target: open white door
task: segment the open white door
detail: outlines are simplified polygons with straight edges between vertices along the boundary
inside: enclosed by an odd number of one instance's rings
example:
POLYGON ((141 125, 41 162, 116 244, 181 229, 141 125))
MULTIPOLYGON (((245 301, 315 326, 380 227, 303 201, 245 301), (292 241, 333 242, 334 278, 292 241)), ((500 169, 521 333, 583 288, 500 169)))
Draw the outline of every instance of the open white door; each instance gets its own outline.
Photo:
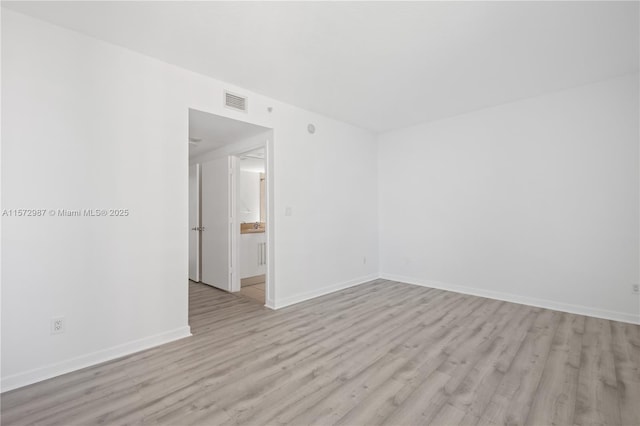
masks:
POLYGON ((200 165, 196 164, 189 167, 189 256, 189 279, 196 282, 200 282, 200 231, 201 227, 200 222, 200 165))
POLYGON ((235 199, 234 188, 232 173, 234 161, 233 157, 224 157, 201 164, 201 220, 202 226, 201 241, 201 282, 228 291, 233 291, 234 272, 233 270, 234 256, 232 232, 235 228, 233 219, 235 207, 233 203, 235 199))

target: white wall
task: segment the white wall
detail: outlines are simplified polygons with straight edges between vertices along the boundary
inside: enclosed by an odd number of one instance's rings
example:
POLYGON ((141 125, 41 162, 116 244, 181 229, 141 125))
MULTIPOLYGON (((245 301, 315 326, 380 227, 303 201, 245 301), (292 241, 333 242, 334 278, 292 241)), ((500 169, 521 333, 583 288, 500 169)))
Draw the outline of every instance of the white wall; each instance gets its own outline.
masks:
POLYGON ((410 282, 629 321, 639 321, 639 298, 631 294, 631 284, 639 282, 639 140, 638 75, 634 74, 582 87, 528 99, 443 120, 383 134, 379 138, 380 267, 383 276, 410 282))
POLYGON ((247 223, 258 222, 260 219, 260 173, 248 171, 240 170, 239 174, 238 209, 238 218, 241 223, 247 223))
POLYGON ((193 108, 275 129, 267 154, 273 175, 267 182, 274 197, 271 248, 275 291, 266 303, 279 307, 374 278, 379 270, 388 277, 636 321, 639 300, 630 294, 630 284, 638 282, 638 75, 631 76, 534 98, 380 136, 377 149, 372 133, 3 9, 2 20, 2 208, 129 208, 128 218, 2 218, 2 390, 8 389, 187 335, 188 147, 188 108, 193 108), (223 89, 250 96, 250 113, 239 113, 222 107, 223 89), (61 335, 49 335, 50 318, 65 315, 68 329, 61 335), (307 123, 317 126, 315 135, 307 134, 307 123))
POLYGON ((282 306, 377 276, 377 171, 375 138, 370 132, 269 99, 247 91, 16 13, 2 10, 2 208, 128 208, 132 212, 128 218, 2 218, 2 390, 6 390, 188 334, 187 314, 188 222, 188 107, 274 128, 274 142, 268 155, 273 163, 273 240, 275 292, 269 304, 282 306), (250 96, 250 111, 246 114, 222 108, 223 89, 250 96), (49 335, 50 318, 65 315, 68 324, 65 334, 54 336, 49 335), (309 135, 305 129, 310 121, 316 125, 316 135, 309 135), (292 216, 284 216, 286 206, 292 207, 292 216))

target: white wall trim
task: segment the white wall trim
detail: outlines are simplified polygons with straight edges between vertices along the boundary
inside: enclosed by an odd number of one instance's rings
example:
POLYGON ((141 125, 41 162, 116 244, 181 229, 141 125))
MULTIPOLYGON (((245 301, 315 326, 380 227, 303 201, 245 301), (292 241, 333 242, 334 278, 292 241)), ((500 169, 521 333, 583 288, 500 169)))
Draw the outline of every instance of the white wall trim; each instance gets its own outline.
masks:
POLYGON ((369 282, 379 278, 379 274, 375 273, 339 283, 302 293, 279 300, 271 306, 267 305, 268 307, 272 307, 274 309, 279 309, 298 303, 348 288, 369 282))
POLYGON ((97 351, 64 361, 2 378, 0 385, 1 392, 5 392, 74 371, 135 353, 144 350, 177 340, 191 336, 190 327, 185 326, 159 334, 147 337, 109 348, 97 351))
POLYGON ((498 292, 489 290, 446 283, 430 280, 384 273, 380 273, 380 278, 409 284, 438 289, 504 301, 537 307, 570 313, 623 322, 634 324, 640 324, 640 314, 636 315, 622 312, 611 311, 579 305, 575 305, 567 303, 535 298, 507 293, 498 292))

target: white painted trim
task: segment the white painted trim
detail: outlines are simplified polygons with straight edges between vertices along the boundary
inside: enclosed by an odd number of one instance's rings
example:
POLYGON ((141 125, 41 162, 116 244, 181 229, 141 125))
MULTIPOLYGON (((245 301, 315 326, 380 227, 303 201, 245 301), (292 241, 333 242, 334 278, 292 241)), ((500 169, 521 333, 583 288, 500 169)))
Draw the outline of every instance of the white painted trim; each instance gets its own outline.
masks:
POLYGON ((275 169, 274 156, 274 145, 275 131, 272 130, 270 136, 265 142, 264 148, 265 152, 264 160, 266 184, 265 187, 265 223, 266 227, 265 232, 265 237, 267 246, 266 259, 266 273, 265 292, 266 306, 271 309, 275 309, 276 280, 275 277, 275 223, 276 219, 274 205, 275 207, 274 184, 275 169))
POLYGON ((230 174, 228 196, 229 208, 229 228, 228 232, 229 238, 229 245, 228 249, 229 263, 228 267, 231 272, 229 279, 231 292, 239 292, 241 288, 240 268, 239 264, 240 254, 240 224, 237 216, 238 190, 239 173, 240 169, 239 164, 240 160, 238 156, 231 155, 228 157, 229 163, 229 172, 230 174))
POLYGON ((4 392, 28 385, 74 371, 135 353, 177 340, 191 336, 190 327, 185 326, 159 334, 147 337, 109 348, 101 350, 70 359, 57 363, 16 374, 7 377, 3 377, 0 383, 0 390, 4 392))
MULTIPOLYGON (((201 256, 200 252, 201 246, 201 231, 193 231, 191 228, 192 223, 189 223, 189 280, 196 282, 200 282, 201 256), (191 232, 196 232, 196 251, 195 255, 196 259, 196 266, 195 277, 191 277, 191 255, 192 257, 191 248, 191 232)), ((201 227, 201 219, 200 214, 201 208, 200 204, 201 196, 201 182, 200 178, 201 166, 198 162, 195 164, 189 164, 189 173, 191 173, 191 168, 194 167, 196 175, 196 194, 197 192, 196 201, 196 222, 194 225, 199 228, 201 227)), ((189 176, 189 220, 191 220, 191 176, 189 176)))
POLYGON ((430 280, 384 273, 380 273, 380 278, 420 286, 445 290, 465 294, 494 299, 564 312, 629 323, 634 324, 640 324, 640 314, 636 315, 622 312, 611 311, 579 305, 575 305, 562 302, 553 301, 506 293, 446 283, 430 280))
POLYGON ((321 296, 372 281, 379 278, 378 273, 364 276, 347 281, 327 286, 311 291, 288 297, 281 300, 277 300, 272 306, 268 306, 274 309, 278 309, 315 298, 321 296))

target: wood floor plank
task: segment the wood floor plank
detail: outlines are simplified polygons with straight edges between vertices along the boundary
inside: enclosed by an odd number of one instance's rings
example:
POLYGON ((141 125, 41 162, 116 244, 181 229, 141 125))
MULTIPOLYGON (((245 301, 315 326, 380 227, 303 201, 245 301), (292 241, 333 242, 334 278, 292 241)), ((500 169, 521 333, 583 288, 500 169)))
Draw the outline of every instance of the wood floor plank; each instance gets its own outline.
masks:
MULTIPOLYGON (((359 373, 344 377, 343 384, 338 390, 329 394, 323 399, 321 404, 317 404, 310 408, 309 412, 305 412, 305 418, 311 416, 321 423, 333 423, 340 419, 350 411, 353 406, 358 404, 377 391, 381 389, 388 391, 390 380, 400 377, 408 371, 413 371, 413 367, 410 363, 416 360, 408 357, 406 353, 412 346, 407 347, 397 342, 393 345, 387 345, 378 347, 381 351, 377 356, 384 356, 384 352, 396 357, 400 362, 394 364, 395 369, 375 371, 362 370, 358 371, 361 355, 357 355, 345 365, 354 364, 350 369, 359 373), (319 407, 328 407, 332 410, 319 410, 319 407), (348 393, 349 399, 344 398, 348 393), (332 401, 339 401, 338 404, 332 401)), ((425 328, 439 324, 439 321, 415 329, 408 335, 412 337, 421 334, 426 338, 425 328)), ((304 420, 298 417, 290 420, 294 423, 304 420)), ((420 317, 420 313, 418 310, 413 316, 420 317)), ((441 320, 448 316, 446 315, 440 316, 441 320)))
POLYGON ((430 423, 431 426, 469 426, 476 425, 478 421, 478 417, 452 405, 453 404, 447 403, 437 414, 434 419, 430 423))
MULTIPOLYGON (((455 310, 459 316, 452 315, 453 311, 449 312, 420 333, 413 334, 410 340, 400 347, 391 351, 407 361, 402 366, 384 386, 377 389, 372 389, 367 398, 358 403, 344 417, 340 419, 339 424, 364 424, 371 425, 384 424, 387 418, 398 410, 407 410, 403 405, 410 395, 438 369, 446 360, 448 356, 444 350, 447 345, 458 339, 468 337, 473 333, 473 329, 482 321, 482 316, 471 315, 477 311, 484 311, 487 307, 481 300, 463 299, 464 303, 455 310), (459 322, 470 317, 476 318, 476 322, 468 324, 472 327, 467 328, 459 327, 459 322)), ((492 308, 497 309, 499 304, 495 303, 492 308)))
POLYGON ((487 351, 466 375, 461 383, 449 400, 449 404, 477 418, 483 414, 497 388, 516 355, 523 341, 527 331, 531 326, 537 315, 536 311, 528 307, 522 306, 519 314, 515 314, 507 327, 500 332, 487 351))
POLYGON ((383 423, 390 424, 410 422, 417 422, 421 424, 428 424, 439 411, 449 398, 450 391, 446 388, 458 380, 446 373, 450 371, 446 364, 457 363, 468 345, 487 340, 494 330, 487 318, 496 318, 500 316, 501 309, 505 307, 504 303, 496 301, 482 302, 482 307, 466 317, 474 320, 470 322, 462 322, 468 327, 459 327, 457 332, 448 334, 449 338, 445 338, 436 343, 423 358, 427 361, 414 366, 412 377, 407 382, 406 386, 397 393, 393 400, 395 407, 384 419, 383 423), (432 385, 444 378, 444 383, 436 388, 432 385))
POLYGON ((618 394, 618 403, 620 410, 621 422, 625 425, 635 425, 640 424, 640 383, 640 327, 638 326, 616 322, 609 322, 611 330, 618 394))
POLYGON ((482 422, 501 424, 515 424, 520 425, 524 424, 544 370, 546 362, 561 314, 547 310, 541 310, 534 322, 532 327, 527 331, 522 344, 518 350, 514 359, 506 371, 484 412, 481 416, 482 422))
MULTIPOLYGON (((322 368, 311 380, 307 380, 300 383, 293 382, 281 387, 271 396, 275 399, 264 399, 265 410, 261 410, 260 420, 245 416, 244 421, 258 420, 262 423, 267 423, 273 419, 274 413, 282 419, 290 419, 294 417, 296 412, 301 413, 328 397, 346 381, 363 371, 363 365, 359 360, 358 354, 362 351, 363 343, 358 344, 354 339, 352 343, 351 356, 341 356, 330 362, 322 361, 322 368)), ((372 343, 364 345, 370 354, 397 353, 399 347, 415 348, 411 342, 415 337, 427 332, 436 333, 445 325, 455 329, 455 316, 451 312, 466 312, 460 308, 468 305, 470 310, 473 305, 472 300, 461 298, 454 298, 453 303, 441 303, 426 312, 417 328, 407 328, 402 332, 377 334, 374 340, 372 335, 361 335, 360 339, 364 342, 370 339, 372 343), (440 313, 446 310, 450 312, 444 315, 440 313), (405 334, 410 337, 405 338, 405 334)), ((394 375, 395 379, 404 373, 412 376, 409 372, 414 367, 407 362, 394 375)), ((480 306, 476 302, 475 307, 480 306)))
MULTIPOLYGON (((458 342, 454 341, 445 348, 444 352, 447 356, 445 362, 439 365, 437 370, 449 377, 447 383, 436 392, 423 410, 421 423, 430 423, 435 416, 457 391, 464 379, 471 371, 479 360, 488 354, 495 345, 497 337, 502 330, 509 326, 508 313, 516 310, 517 305, 507 304, 503 302, 492 301, 491 303, 498 303, 498 309, 489 315, 482 315, 480 323, 469 328, 470 333, 458 342)), ((403 410, 411 409, 410 405, 406 403, 399 409, 403 410)))
POLYGON ((640 326, 579 316, 379 279, 273 312, 248 299, 196 283, 189 284, 189 318, 193 336, 0 395, 2 425, 14 425, 217 425, 404 425, 603 424, 640 425, 640 326))
MULTIPOLYGON (((281 361, 274 364, 270 357, 263 358, 263 364, 254 368, 259 360, 254 355, 247 366, 254 369, 259 375, 253 374, 232 358, 230 358, 230 365, 219 370, 223 375, 207 376, 207 371, 198 370, 204 377, 207 387, 206 397, 199 397, 199 400, 206 398, 214 399, 227 408, 223 402, 230 399, 237 405, 249 404, 253 399, 261 399, 263 388, 276 386, 281 381, 293 381, 292 369, 287 369, 284 362, 291 363, 295 358, 284 356, 280 353, 276 355, 275 361, 281 361), (227 372, 234 366, 236 377, 230 376, 227 372)), ((342 331, 337 333, 325 327, 318 329, 323 334, 310 336, 308 332, 300 335, 307 341, 312 340, 310 344, 306 345, 307 350, 321 354, 328 354, 338 362, 342 360, 336 356, 349 347, 335 342, 341 342, 342 334, 347 333, 354 338, 358 336, 357 330, 360 328, 370 333, 379 328, 382 323, 386 327, 391 327, 397 321, 402 322, 402 316, 391 321, 379 318, 371 311, 365 318, 368 322, 363 319, 361 314, 354 317, 360 319, 349 327, 343 327, 342 331), (334 342, 330 346, 335 349, 328 350, 318 343, 334 342), (376 321, 377 325, 370 321, 376 321)), ((292 345, 298 356, 305 355, 304 351, 300 350, 302 344, 299 340, 296 345, 292 345)), ((304 369, 299 366, 295 370, 297 374, 305 374, 304 369)), ((279 351, 287 345, 278 345, 274 348, 279 351)), ((398 338, 396 334, 388 333, 389 338, 398 338)), ((332 318, 325 316, 324 321, 332 318)), ((324 360, 321 364, 326 364, 328 360, 324 360)), ((405 312, 403 315, 410 315, 405 312)))
POLYGON ((595 318, 586 318, 579 372, 575 419, 575 425, 602 425, 610 423, 621 424, 620 409, 618 402, 618 389, 611 338, 611 330, 609 321, 595 318))
POLYGON ((574 423, 578 381, 584 329, 585 317, 571 314, 563 313, 561 322, 554 337, 551 350, 545 365, 545 369, 528 415, 525 424, 534 425, 546 424, 551 425, 569 425, 574 423), (539 391, 544 388, 544 392, 539 391))

